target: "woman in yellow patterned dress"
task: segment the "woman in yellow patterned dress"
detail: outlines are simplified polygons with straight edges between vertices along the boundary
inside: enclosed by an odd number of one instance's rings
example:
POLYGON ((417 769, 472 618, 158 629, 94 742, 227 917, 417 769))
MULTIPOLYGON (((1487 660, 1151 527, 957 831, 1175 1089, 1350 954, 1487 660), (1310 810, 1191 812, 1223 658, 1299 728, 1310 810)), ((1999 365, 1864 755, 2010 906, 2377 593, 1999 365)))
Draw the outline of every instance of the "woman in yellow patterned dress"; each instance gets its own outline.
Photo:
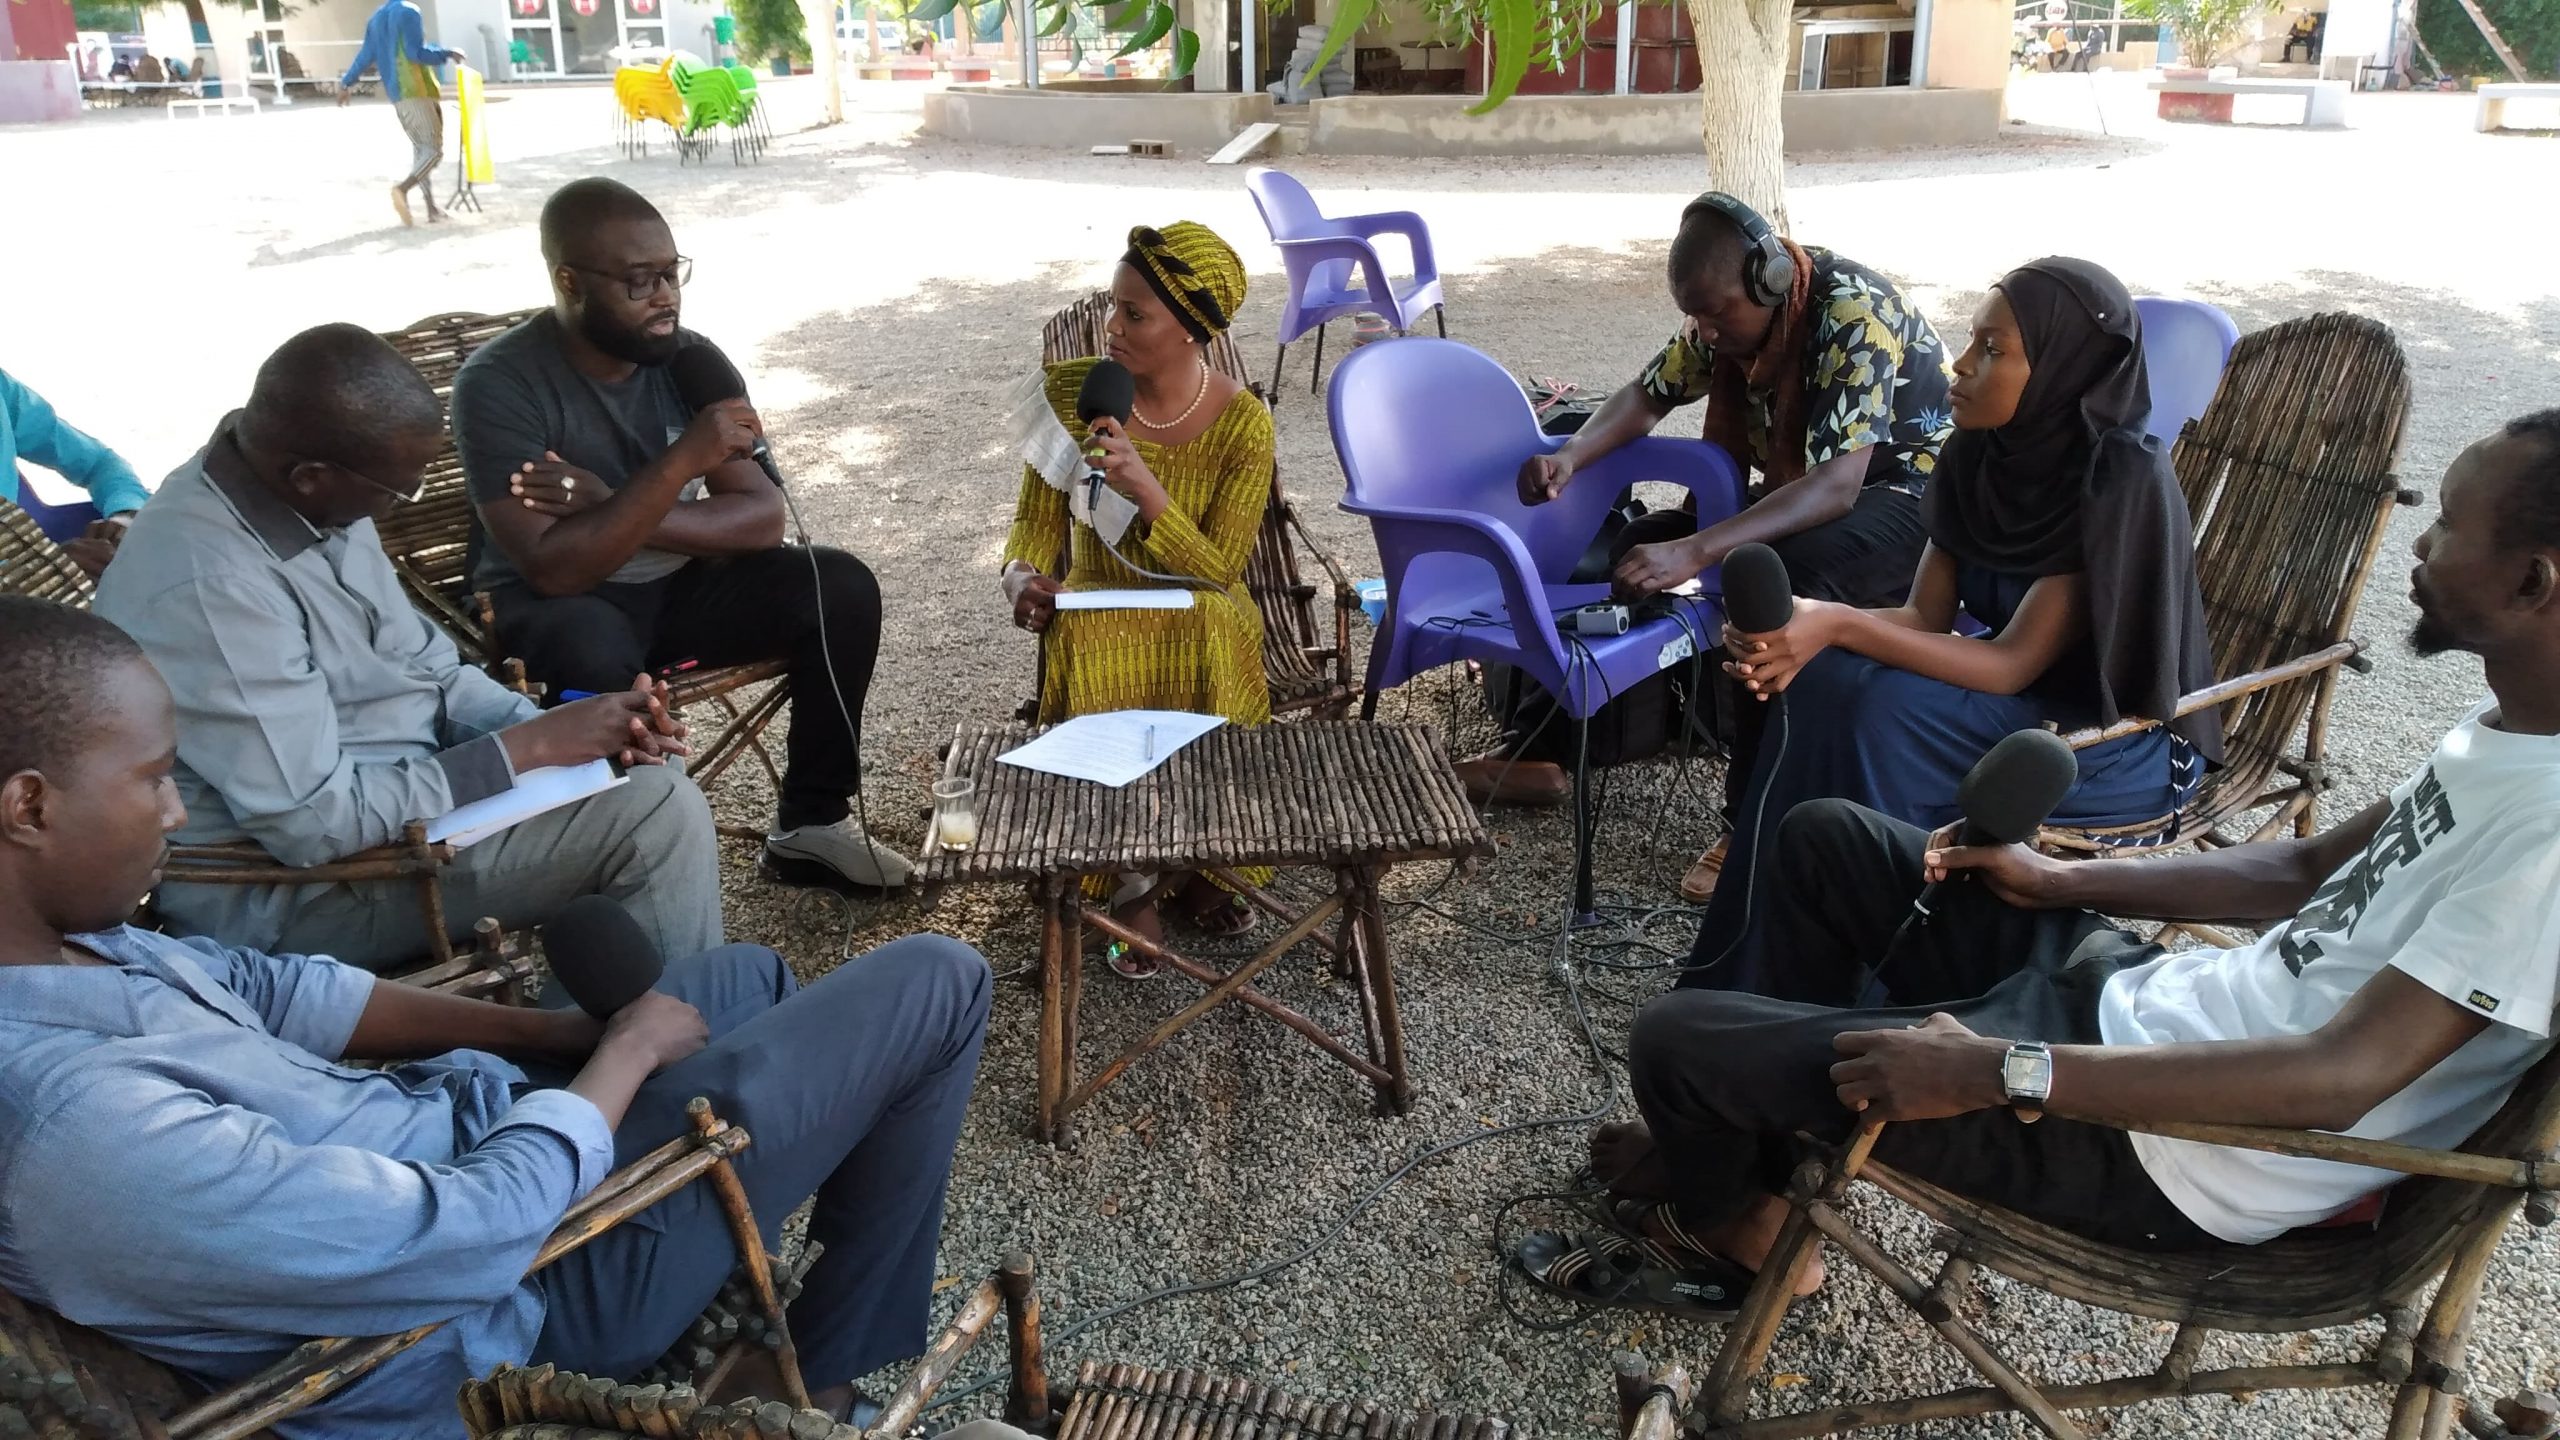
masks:
MULTIPOLYGON (((1230 324, 1247 288, 1243 268, 1232 248, 1206 227, 1180 221, 1161 229, 1138 226, 1114 275, 1105 351, 1135 377, 1135 404, 1126 427, 1107 417, 1088 427, 1076 417, 1078 395, 1094 360, 1068 361, 1045 372, 1048 405, 1137 515, 1112 544, 1071 512, 1068 495, 1028 466, 1003 559, 1003 581, 1017 625, 1042 636, 1041 722, 1112 710, 1159 709, 1214 713, 1236 724, 1259 725, 1270 718, 1260 618, 1243 578, 1269 496, 1274 446, 1271 414, 1258 398, 1208 364, 1208 345, 1230 324), (1202 593, 1185 609, 1057 610, 1060 591, 1166 587, 1180 582, 1156 577, 1181 577, 1202 593)), ((1245 904, 1201 875, 1176 887, 1175 913, 1212 933, 1239 933, 1253 923, 1245 904)), ((1150 939, 1162 937, 1161 918, 1135 876, 1108 891, 1123 922, 1150 939)), ((1133 977, 1154 973, 1151 962, 1114 955, 1113 968, 1133 977)))

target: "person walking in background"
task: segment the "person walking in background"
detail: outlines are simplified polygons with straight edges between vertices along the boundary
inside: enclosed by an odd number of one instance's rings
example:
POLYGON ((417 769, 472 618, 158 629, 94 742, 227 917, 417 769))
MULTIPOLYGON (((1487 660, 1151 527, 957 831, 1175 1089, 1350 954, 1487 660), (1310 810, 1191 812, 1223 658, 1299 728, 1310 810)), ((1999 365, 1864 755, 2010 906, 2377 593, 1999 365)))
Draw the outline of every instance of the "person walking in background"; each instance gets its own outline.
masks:
POLYGON ((390 199, 404 227, 416 224, 406 192, 419 189, 430 224, 445 218, 432 199, 432 172, 442 159, 443 122, 435 67, 463 58, 458 52, 429 44, 424 35, 422 14, 413 0, 386 0, 367 21, 361 48, 340 81, 338 104, 349 104, 352 88, 370 67, 378 72, 382 87, 413 147, 413 169, 390 188, 390 199))

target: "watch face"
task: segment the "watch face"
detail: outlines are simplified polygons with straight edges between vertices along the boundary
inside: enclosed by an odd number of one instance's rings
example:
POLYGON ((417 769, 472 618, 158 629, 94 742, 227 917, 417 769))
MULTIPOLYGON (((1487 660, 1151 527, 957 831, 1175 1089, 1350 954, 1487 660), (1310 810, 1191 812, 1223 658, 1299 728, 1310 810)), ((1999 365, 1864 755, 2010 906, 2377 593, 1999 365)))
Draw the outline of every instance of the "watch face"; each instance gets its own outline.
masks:
POLYGON ((2050 1053, 2042 1050, 2013 1049, 2005 1056, 2003 1068, 2004 1088, 2010 1096, 2042 1100, 2050 1091, 2052 1063, 2050 1053))

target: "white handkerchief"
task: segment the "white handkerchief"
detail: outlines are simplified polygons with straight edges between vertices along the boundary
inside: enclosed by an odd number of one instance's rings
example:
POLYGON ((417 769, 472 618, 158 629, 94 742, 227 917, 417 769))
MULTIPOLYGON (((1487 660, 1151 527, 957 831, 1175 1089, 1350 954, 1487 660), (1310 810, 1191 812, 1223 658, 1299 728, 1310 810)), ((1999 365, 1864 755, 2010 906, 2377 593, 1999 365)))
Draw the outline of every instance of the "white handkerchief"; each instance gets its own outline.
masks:
POLYGON ((1019 455, 1052 487, 1067 495, 1073 520, 1091 526, 1109 545, 1117 546, 1137 516, 1134 503, 1104 487, 1097 502, 1088 507, 1087 465, 1078 439, 1059 421, 1047 398, 1045 371, 1034 370, 1016 383, 1009 397, 1008 432, 1019 455))
POLYGON ((1046 372, 1034 369, 1016 382, 1008 396, 1008 436, 1025 463, 1042 476, 1049 485, 1071 495, 1080 485, 1085 466, 1076 440, 1058 420, 1046 397, 1046 372))

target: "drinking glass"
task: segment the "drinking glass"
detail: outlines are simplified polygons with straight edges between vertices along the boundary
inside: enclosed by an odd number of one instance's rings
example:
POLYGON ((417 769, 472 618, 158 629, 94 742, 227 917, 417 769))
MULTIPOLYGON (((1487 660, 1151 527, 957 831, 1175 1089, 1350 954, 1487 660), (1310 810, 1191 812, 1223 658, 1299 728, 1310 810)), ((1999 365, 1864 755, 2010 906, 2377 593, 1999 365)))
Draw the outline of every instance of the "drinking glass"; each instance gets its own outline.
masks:
POLYGON ((974 846, 979 828, 974 806, 974 781, 964 778, 951 778, 938 781, 933 787, 935 829, 940 847, 953 852, 966 852, 974 846))

